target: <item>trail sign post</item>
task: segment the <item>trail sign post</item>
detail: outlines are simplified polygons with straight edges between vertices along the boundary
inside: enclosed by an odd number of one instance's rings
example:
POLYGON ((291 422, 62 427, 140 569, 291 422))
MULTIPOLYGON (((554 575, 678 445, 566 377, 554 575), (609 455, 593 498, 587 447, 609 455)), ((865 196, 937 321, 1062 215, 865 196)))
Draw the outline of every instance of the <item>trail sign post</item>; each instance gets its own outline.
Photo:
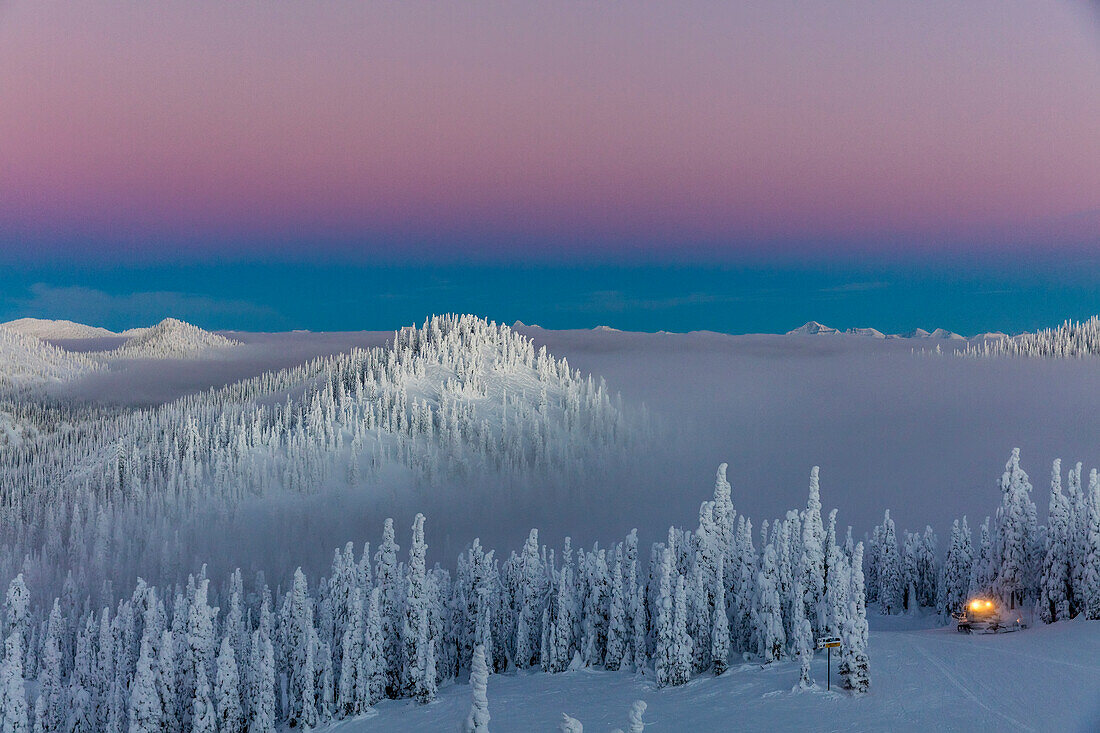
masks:
POLYGON ((835 647, 838 648, 842 645, 840 637, 834 636, 828 636, 826 637, 819 637, 816 641, 816 648, 820 649, 824 648, 828 650, 827 653, 828 662, 827 671, 827 690, 831 692, 831 649, 835 647))

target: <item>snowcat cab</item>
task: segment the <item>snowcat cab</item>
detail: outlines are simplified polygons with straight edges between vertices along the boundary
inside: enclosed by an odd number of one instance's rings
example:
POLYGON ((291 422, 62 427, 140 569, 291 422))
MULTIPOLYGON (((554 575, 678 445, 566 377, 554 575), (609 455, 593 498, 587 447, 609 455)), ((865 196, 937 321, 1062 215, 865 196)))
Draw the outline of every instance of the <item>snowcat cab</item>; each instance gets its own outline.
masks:
POLYGON ((1010 618, 1013 614, 1007 611, 999 601, 990 597, 976 597, 969 600, 966 604, 963 611, 951 615, 957 622, 957 630, 961 633, 971 633, 975 630, 979 630, 985 633, 992 633, 1016 631, 1026 627, 1022 622, 1021 618, 1010 618))

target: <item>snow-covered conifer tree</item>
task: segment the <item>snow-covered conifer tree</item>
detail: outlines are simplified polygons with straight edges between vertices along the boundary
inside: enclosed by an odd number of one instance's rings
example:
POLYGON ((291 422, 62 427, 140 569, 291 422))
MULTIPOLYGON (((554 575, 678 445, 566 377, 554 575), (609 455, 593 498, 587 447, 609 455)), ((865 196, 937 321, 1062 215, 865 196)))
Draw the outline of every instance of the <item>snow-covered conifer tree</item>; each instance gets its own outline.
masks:
POLYGON ((229 636, 225 636, 222 641, 216 663, 216 681, 214 693, 214 700, 219 733, 244 733, 244 718, 240 703, 240 679, 232 641, 229 636))
POLYGON ((490 717, 488 706, 487 687, 489 675, 484 646, 478 643, 475 647, 471 668, 470 683, 472 698, 471 708, 463 729, 464 733, 488 733, 490 717))
POLYGON ((379 611, 382 632, 380 641, 383 645, 383 655, 382 660, 387 680, 387 694, 396 698, 403 688, 403 656, 401 644, 402 616, 402 600, 406 594, 399 577, 397 554, 400 549, 395 540, 395 534, 392 519, 387 518, 384 523, 382 541, 375 556, 376 567, 375 577, 381 593, 379 611))
POLYGON ((362 695, 361 686, 368 684, 366 680, 360 678, 359 671, 362 667, 363 649, 363 619, 364 613, 361 592, 357 586, 352 592, 351 608, 346 624, 341 645, 341 659, 339 685, 337 695, 337 717, 356 715, 362 712, 361 705, 364 697, 369 699, 369 695, 362 695))
POLYGON ((434 699, 436 686, 435 673, 434 645, 429 620, 429 599, 425 563, 427 547, 424 537, 424 516, 418 513, 414 519, 412 543, 410 549, 405 602, 405 624, 403 630, 405 657, 408 661, 407 676, 409 693, 422 703, 430 702, 434 699))
POLYGON ((849 611, 845 620, 845 629, 842 635, 843 653, 841 668, 846 687, 858 693, 867 692, 870 683, 869 661, 867 653, 868 631, 866 615, 865 584, 863 570, 863 543, 857 543, 853 552, 852 569, 850 574, 849 611))
POLYGON ((261 628, 253 632, 251 644, 251 665, 250 693, 249 697, 250 713, 248 729, 250 733, 274 733, 276 713, 275 706, 275 663, 273 646, 265 631, 261 628))
POLYGON ((879 560, 878 564, 879 582, 878 600, 881 612, 885 615, 896 613, 900 611, 902 606, 903 582, 901 563, 896 538, 895 526, 888 509, 886 510, 882 527, 882 534, 879 550, 879 560))
MULTIPOLYGON (((803 603, 791 603, 792 616, 791 625, 793 636, 791 640, 791 652, 798 657, 800 666, 800 677, 799 686, 803 688, 812 686, 811 667, 814 651, 814 643, 813 632, 809 622, 805 617, 803 603)), ((801 578, 795 578, 793 589, 797 594, 795 599, 801 599, 802 593, 801 578)))
POLYGON ((802 522, 802 541, 801 574, 806 610, 812 627, 818 632, 823 631, 824 619, 819 617, 819 607, 824 595, 825 587, 825 557, 824 552, 825 530, 822 522, 819 483, 819 468, 815 465, 811 471, 807 505, 802 522))
POLYGON ((1085 613, 1088 620, 1100 620, 1100 481, 1097 477, 1097 473, 1094 468, 1090 474, 1087 517, 1085 528, 1085 546, 1087 551, 1083 559, 1084 568, 1081 573, 1082 583, 1082 595, 1086 602, 1085 613))
POLYGON ((608 622, 606 652, 604 663, 607 669, 613 671, 618 670, 623 665, 624 657, 629 665, 630 657, 628 645, 630 634, 627 624, 626 607, 623 588, 621 552, 616 552, 614 564, 610 573, 610 595, 608 605, 608 622))
POLYGON ((1019 449, 1015 448, 1012 452, 1001 481, 1002 499, 1000 530, 1000 564, 996 578, 997 590, 1011 608, 1017 607, 1029 595, 1035 574, 1033 544, 1036 538, 1035 509, 1030 497, 1031 485, 1027 475, 1019 465, 1019 449))
MULTIPOLYGON (((27 733, 29 729, 28 711, 23 673, 23 632, 16 623, 9 619, 8 624, 10 631, 5 642, 5 649, 3 661, 0 665, 0 731, 15 733, 27 733)), ((20 575, 17 579, 22 586, 22 579, 20 575)), ((9 586, 9 599, 11 595, 9 586)))
POLYGON ((673 648, 673 663, 670 680, 670 684, 675 685, 686 684, 690 679, 693 657, 692 640, 687 631, 687 601, 686 588, 683 575, 677 577, 677 584, 674 598, 673 617, 673 637, 675 641, 673 648))
POLYGON ((969 593, 974 594, 986 594, 991 592, 996 575, 994 552, 990 522, 988 515, 980 526, 978 542, 973 561, 969 593))
POLYGON ((1046 552, 1043 560, 1040 586, 1039 615, 1046 624, 1068 618, 1070 609, 1071 587, 1071 558, 1072 546, 1071 525, 1071 508, 1067 499, 1062 492, 1060 459, 1053 462, 1046 539, 1046 552))
POLYGON ((210 688, 204 667, 200 667, 197 673, 192 712, 192 733, 216 733, 216 713, 210 697, 210 688))
POLYGON ((148 638, 143 638, 136 669, 131 689, 128 730, 134 733, 159 733, 162 729, 163 722, 162 718, 163 712, 162 704, 157 687, 156 662, 153 657, 153 651, 148 638))
POLYGON ((724 567, 725 563, 724 555, 718 555, 715 582, 715 603, 713 613, 710 655, 710 661, 716 675, 722 674, 728 667, 728 662, 730 647, 730 640, 725 595, 724 567))
POLYGON ((755 593, 752 609, 753 643, 756 653, 762 657, 766 664, 780 659, 786 642, 782 620, 778 590, 778 575, 774 545, 768 545, 765 549, 762 557, 761 566, 755 585, 755 593))

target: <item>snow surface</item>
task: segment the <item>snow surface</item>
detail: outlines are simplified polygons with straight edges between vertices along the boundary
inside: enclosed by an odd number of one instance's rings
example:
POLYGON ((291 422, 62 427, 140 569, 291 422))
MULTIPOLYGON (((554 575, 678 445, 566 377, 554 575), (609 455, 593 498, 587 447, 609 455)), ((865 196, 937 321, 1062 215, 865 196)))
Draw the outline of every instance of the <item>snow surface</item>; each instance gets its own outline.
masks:
MULTIPOLYGON (((490 729, 502 733, 513 731, 554 731, 563 711, 583 722, 585 733, 624 728, 631 701, 639 698, 647 703, 645 731, 795 730, 800 731, 1047 731, 1084 732, 1100 730, 1100 623, 1077 620, 1000 635, 964 635, 937 625, 937 617, 882 617, 872 612, 869 645, 872 681, 870 694, 856 699, 844 692, 825 692, 826 658, 817 653, 812 670, 818 689, 797 692, 798 663, 784 662, 762 668, 757 662, 737 665, 718 678, 704 674, 682 687, 657 690, 652 680, 625 673, 586 670, 559 674, 511 673, 490 676, 488 687, 490 729)), ((456 730, 469 711, 470 689, 466 683, 441 688, 437 702, 423 707, 408 701, 383 701, 370 714, 322 729, 334 733, 406 733, 456 730)))

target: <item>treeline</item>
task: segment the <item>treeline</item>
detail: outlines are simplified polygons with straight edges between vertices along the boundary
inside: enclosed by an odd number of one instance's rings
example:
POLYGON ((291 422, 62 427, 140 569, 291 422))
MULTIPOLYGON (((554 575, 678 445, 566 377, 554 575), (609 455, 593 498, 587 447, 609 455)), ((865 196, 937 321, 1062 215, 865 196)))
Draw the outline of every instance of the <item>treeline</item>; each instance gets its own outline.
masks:
POLYGON ((1010 609, 1032 609, 1041 621, 1050 623, 1083 614, 1089 619, 1100 619, 1100 479, 1095 468, 1089 472, 1087 484, 1082 484, 1082 464, 1078 463, 1068 471, 1065 491, 1060 459, 1053 462, 1046 526, 1039 525, 1030 479, 1020 465, 1019 449, 1014 449, 1000 481, 1002 501, 994 516, 983 519, 975 539, 966 517, 954 521, 942 563, 937 562, 937 537, 930 526, 921 534, 905 532, 900 544, 889 510, 868 543, 868 602, 877 602, 882 613, 894 613, 918 607, 934 607, 945 615, 962 610, 968 599, 976 596, 997 597, 1010 609))
POLYGON ((1094 316, 1083 322, 1076 322, 1068 320, 1058 327, 1043 329, 1035 333, 1025 333, 1011 338, 985 339, 979 342, 971 342, 964 351, 958 352, 968 356, 1016 356, 1062 358, 1080 358, 1100 354, 1100 316, 1094 316))
POLYGON ((843 638, 840 672, 846 688, 863 693, 869 685, 862 543, 853 543, 850 530, 838 538, 835 509, 823 520, 815 467, 806 507, 754 530, 751 521, 734 510, 724 464, 719 469, 713 499, 702 504, 696 529, 670 528, 667 538, 641 555, 636 531, 609 547, 574 548, 568 538, 559 550, 544 546, 533 529, 521 549, 501 558, 475 541, 459 556, 453 571, 426 565, 425 517, 416 516, 407 553, 401 553, 392 521, 386 520, 377 548, 346 546, 335 551, 330 575, 311 583, 299 568, 287 588, 271 587, 260 572, 247 586, 238 570, 217 588, 202 570, 183 586, 157 589, 140 580, 130 595, 102 608, 70 594, 54 600, 48 611, 33 607, 22 575, 11 581, 4 605, 5 652, 0 669, 0 729, 48 731, 271 731, 280 724, 314 727, 332 719, 358 715, 383 698, 433 699, 440 682, 467 678, 477 657, 484 663, 475 679, 512 668, 558 672, 580 667, 630 671, 653 676, 658 686, 680 685, 707 669, 719 673, 743 655, 765 662, 799 658, 802 682, 808 684, 815 634, 843 638))

